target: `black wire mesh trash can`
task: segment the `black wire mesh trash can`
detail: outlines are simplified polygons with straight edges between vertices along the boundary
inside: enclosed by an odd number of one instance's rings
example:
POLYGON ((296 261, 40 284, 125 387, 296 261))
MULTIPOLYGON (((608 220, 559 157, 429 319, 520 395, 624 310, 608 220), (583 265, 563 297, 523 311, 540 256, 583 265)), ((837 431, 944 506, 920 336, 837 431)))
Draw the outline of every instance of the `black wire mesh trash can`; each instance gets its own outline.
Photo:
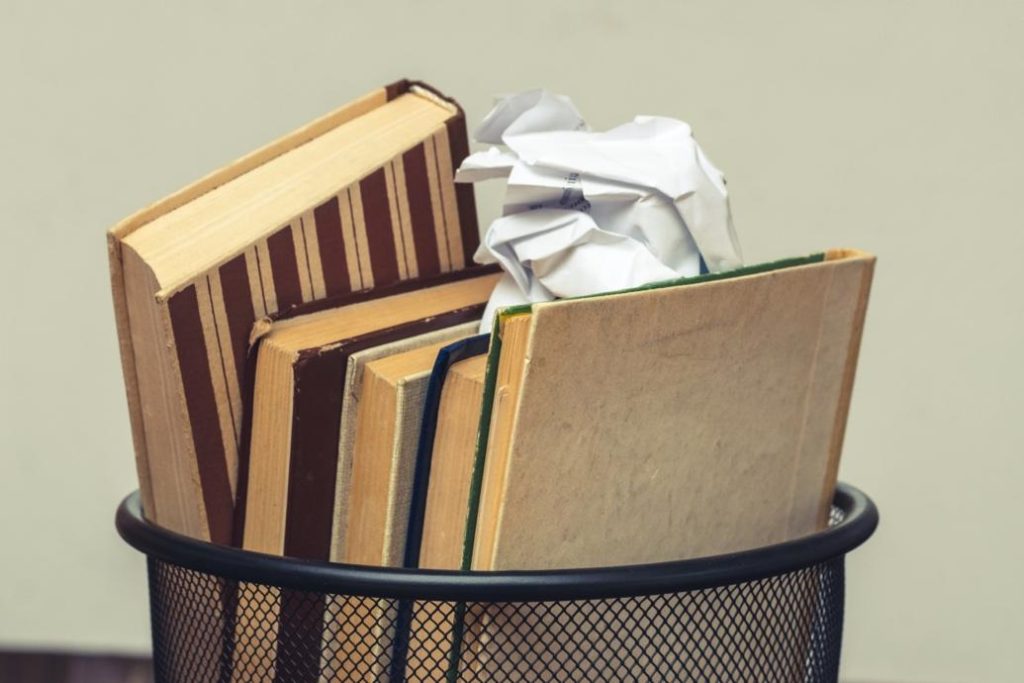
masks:
POLYGON ((252 681, 303 683, 325 681, 452 682, 471 681, 836 681, 843 623, 845 555, 870 537, 878 523, 877 509, 866 495, 842 483, 835 492, 829 529, 791 542, 723 556, 639 566, 565 571, 515 572, 441 572, 359 567, 270 556, 205 543, 169 532, 142 519, 137 493, 124 499, 115 521, 121 537, 148 557, 155 678, 159 682, 186 683, 252 681))

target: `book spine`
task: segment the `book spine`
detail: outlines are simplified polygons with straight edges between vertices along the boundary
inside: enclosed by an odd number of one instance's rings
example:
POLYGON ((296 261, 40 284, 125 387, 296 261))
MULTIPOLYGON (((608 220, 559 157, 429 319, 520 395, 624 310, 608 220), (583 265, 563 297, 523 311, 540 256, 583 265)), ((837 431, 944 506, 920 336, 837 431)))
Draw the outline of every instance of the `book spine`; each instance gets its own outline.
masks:
POLYGON ((210 338, 212 330, 207 318, 209 304, 208 291, 202 292, 203 304, 197 286, 192 285, 169 300, 167 304, 181 378, 185 388, 184 396, 198 470, 200 487, 206 513, 210 541, 222 544, 230 543, 233 511, 233 499, 230 485, 228 455, 234 444, 233 434, 225 434, 222 419, 228 407, 219 403, 214 382, 215 372, 223 372, 221 367, 211 368, 210 358, 219 356, 214 346, 216 340, 210 338))
POLYGON ((157 522, 152 480, 150 472, 145 435, 144 418, 139 389, 132 335, 131 336, 124 268, 120 243, 112 231, 107 237, 112 297, 119 343, 119 350, 123 373, 130 420, 142 508, 144 514, 151 522, 157 522))
MULTIPOLYGON (((474 190, 474 185, 470 183, 452 183, 456 197, 464 259, 467 264, 471 261, 480 241, 480 236, 474 190)), ((458 115, 447 122, 447 130, 450 146, 450 156, 453 169, 456 169, 469 154, 469 148, 465 115, 460 109, 458 115)))

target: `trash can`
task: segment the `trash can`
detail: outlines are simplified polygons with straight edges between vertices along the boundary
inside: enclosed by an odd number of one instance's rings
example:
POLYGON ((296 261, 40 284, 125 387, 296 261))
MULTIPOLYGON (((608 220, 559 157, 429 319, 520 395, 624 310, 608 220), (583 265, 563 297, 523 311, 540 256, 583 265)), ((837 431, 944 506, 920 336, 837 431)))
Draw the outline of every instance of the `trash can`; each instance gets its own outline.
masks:
POLYGON ((843 622, 845 555, 871 537, 879 520, 873 501, 855 487, 838 484, 827 530, 792 541, 733 554, 657 564, 557 571, 469 572, 374 568, 278 557, 196 541, 161 528, 143 519, 137 493, 128 496, 117 510, 116 525, 122 539, 147 556, 155 675, 156 681, 189 683, 251 681, 302 683, 325 681, 459 681, 837 681, 843 622))

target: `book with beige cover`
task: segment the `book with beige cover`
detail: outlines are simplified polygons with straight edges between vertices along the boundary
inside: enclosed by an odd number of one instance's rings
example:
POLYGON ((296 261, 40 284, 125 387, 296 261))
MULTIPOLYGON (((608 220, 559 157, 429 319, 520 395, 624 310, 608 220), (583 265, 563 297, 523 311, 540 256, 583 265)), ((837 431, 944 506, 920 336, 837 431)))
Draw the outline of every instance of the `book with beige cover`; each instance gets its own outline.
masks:
MULTIPOLYGON (((414 337, 406 338, 353 353, 349 356, 345 375, 339 435, 339 468, 347 469, 349 473, 339 473, 335 498, 336 504, 334 516, 335 532, 332 542, 330 557, 331 561, 343 561, 346 550, 346 537, 351 499, 352 483, 351 473, 356 442, 357 424, 363 411, 363 387, 369 375, 368 366, 372 363, 429 347, 433 349, 432 353, 436 356, 436 344, 444 345, 473 334, 479 328, 478 321, 439 330, 414 337)), ((418 426, 422 416, 422 405, 404 400, 400 403, 406 419, 396 422, 398 437, 396 444, 418 439, 418 426)), ((418 377, 407 386, 403 381, 401 388, 403 393, 413 385, 422 383, 422 377, 418 377)), ((398 383, 388 383, 388 388, 397 392, 400 388, 398 383)), ((381 445, 379 439, 373 439, 375 447, 381 445)), ((416 449, 418 442, 410 447, 416 449)), ((402 520, 403 529, 407 520, 402 520)))
POLYGON ((666 561, 742 550, 802 536, 824 527, 836 478, 874 258, 855 250, 833 250, 824 255, 763 270, 759 267, 652 288, 509 310, 501 316, 489 432, 483 453, 478 517, 472 545, 472 569, 558 568, 666 561), (572 339, 570 363, 565 340, 572 339))
POLYGON ((375 360, 366 365, 362 392, 358 405, 357 429, 353 453, 353 471, 348 495, 350 499, 345 551, 341 561, 353 564, 384 566, 403 566, 417 448, 420 435, 427 385, 437 354, 449 342, 439 342, 375 360))
MULTIPOLYGON (((462 568, 480 570, 548 569, 660 562, 738 551, 803 536, 825 527, 836 478, 874 262, 873 256, 856 250, 832 250, 824 254, 643 287, 636 290, 508 309, 499 314, 489 360, 472 490, 464 529, 462 568)), ((470 610, 456 629, 453 647, 473 647, 480 663, 510 644, 501 629, 546 629, 552 624, 503 625, 500 611, 470 610)))

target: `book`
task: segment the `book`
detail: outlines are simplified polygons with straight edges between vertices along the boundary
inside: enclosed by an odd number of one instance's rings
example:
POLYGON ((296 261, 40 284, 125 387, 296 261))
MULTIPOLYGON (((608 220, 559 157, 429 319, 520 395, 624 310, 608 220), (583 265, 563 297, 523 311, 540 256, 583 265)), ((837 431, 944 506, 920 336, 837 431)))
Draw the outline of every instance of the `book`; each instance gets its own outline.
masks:
POLYGON ((331 296, 464 269, 479 241, 471 187, 453 185, 453 170, 468 153, 464 116, 457 104, 424 84, 402 80, 368 94, 224 168, 117 224, 108 234, 112 287, 143 507, 147 518, 166 528, 201 539, 227 544, 232 538, 233 501, 237 494, 243 415, 243 385, 250 330, 258 319, 331 296))
POLYGON ((347 539, 342 559, 345 563, 385 566, 402 566, 405 552, 418 444, 423 420, 428 381, 438 353, 448 342, 440 342, 373 360, 366 365, 358 407, 358 421, 353 452, 347 539))
POLYGON ((479 440, 480 491, 470 564, 474 569, 538 569, 666 561, 737 551, 791 539, 824 528, 833 492, 874 261, 870 255, 852 250, 834 250, 822 255, 628 292, 507 310, 501 319, 488 379, 494 382, 486 440, 479 440), (573 475, 584 466, 604 473, 599 478, 573 475))
POLYGON ((476 321, 388 343, 350 354, 345 374, 339 440, 339 472, 335 497, 336 505, 334 516, 335 529, 330 556, 331 561, 342 561, 348 518, 351 484, 352 456, 355 444, 358 410, 367 364, 378 359, 396 355, 439 342, 449 344, 475 333, 480 323, 476 321))
POLYGON ((439 357, 434 373, 434 396, 426 402, 437 406, 425 414, 410 514, 409 533, 405 566, 429 569, 459 569, 461 562, 461 549, 457 544, 464 536, 465 512, 467 508, 474 461, 479 416, 481 412, 489 335, 480 335, 448 346, 439 357))
MULTIPOLYGON (((652 285, 629 291, 506 309, 499 315, 489 357, 461 568, 480 570, 547 569, 660 562, 733 552, 792 539, 825 527, 836 476, 874 263, 873 256, 856 250, 832 250, 824 254, 652 285)), ((478 667, 509 648, 525 647, 524 629, 559 631, 556 623, 507 623, 501 610, 475 607, 459 614, 451 660, 454 669, 467 652, 478 667)))
MULTIPOLYGON (((450 342, 451 338, 370 360, 365 365, 356 407, 357 423, 351 458, 351 480, 344 495, 349 498, 347 524, 340 560, 346 563, 381 566, 401 566, 406 545, 414 471, 428 383, 438 352, 450 342)), ((397 604, 380 602, 369 605, 343 597, 328 604, 325 616, 325 631, 330 633, 337 614, 343 615, 349 629, 328 650, 334 652, 334 665, 339 668, 358 662, 363 672, 373 680, 383 680, 387 672, 398 625, 401 629, 400 608, 397 604)), ((468 335, 476 331, 463 328, 468 335)))
MULTIPOLYGON (((457 341, 440 350, 431 373, 425 400, 411 496, 404 566, 408 568, 457 569, 461 559, 461 547, 450 541, 464 537, 464 525, 475 453, 476 434, 483 397, 483 384, 490 334, 484 334, 457 341)), ((427 672, 443 670, 453 644, 450 639, 456 614, 437 603, 400 601, 397 610, 391 672, 391 680, 431 680, 427 672)))

